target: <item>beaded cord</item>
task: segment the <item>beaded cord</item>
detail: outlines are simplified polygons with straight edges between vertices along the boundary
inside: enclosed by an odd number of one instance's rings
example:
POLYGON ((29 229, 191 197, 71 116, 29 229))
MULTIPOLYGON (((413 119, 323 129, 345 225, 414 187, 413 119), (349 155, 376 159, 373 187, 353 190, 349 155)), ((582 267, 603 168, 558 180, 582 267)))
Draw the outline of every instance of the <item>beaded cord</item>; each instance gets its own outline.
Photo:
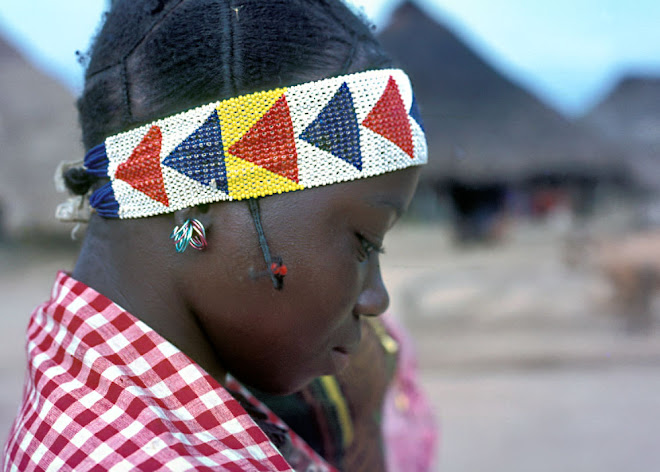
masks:
POLYGON ((111 137, 88 153, 84 164, 88 172, 111 179, 107 187, 91 196, 90 203, 105 218, 133 218, 150 216, 217 201, 250 199, 368 177, 427 163, 426 140, 408 77, 398 68, 357 73, 233 98, 199 107, 111 137))
POLYGON ((284 278, 287 274, 288 270, 286 265, 284 265, 280 257, 272 257, 265 235, 261 221, 258 199, 251 199, 247 201, 258 237, 261 250, 268 269, 267 273, 270 277, 274 288, 277 290, 283 290, 284 278))

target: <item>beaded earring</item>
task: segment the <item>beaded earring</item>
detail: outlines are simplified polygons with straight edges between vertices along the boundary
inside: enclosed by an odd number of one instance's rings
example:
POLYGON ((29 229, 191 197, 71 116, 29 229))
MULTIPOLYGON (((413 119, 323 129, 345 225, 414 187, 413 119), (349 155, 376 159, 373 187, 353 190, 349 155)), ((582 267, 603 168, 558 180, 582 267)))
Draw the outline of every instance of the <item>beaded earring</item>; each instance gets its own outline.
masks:
POLYGON ((180 226, 182 227, 176 226, 169 237, 174 240, 177 253, 183 253, 189 245, 195 249, 202 250, 207 247, 207 243, 205 229, 202 223, 196 219, 188 219, 180 226))

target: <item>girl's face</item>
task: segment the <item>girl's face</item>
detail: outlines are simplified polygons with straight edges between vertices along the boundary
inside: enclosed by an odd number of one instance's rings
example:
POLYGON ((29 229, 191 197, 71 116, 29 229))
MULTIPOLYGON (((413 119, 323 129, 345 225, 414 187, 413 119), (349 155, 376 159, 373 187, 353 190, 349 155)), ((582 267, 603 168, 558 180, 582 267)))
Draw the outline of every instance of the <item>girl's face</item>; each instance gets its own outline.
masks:
POLYGON ((206 251, 199 254, 186 277, 185 289, 189 305, 209 340, 222 367, 244 383, 266 392, 285 394, 298 390, 315 377, 335 373, 343 368, 360 341, 360 317, 381 315, 389 304, 388 294, 381 277, 378 257, 385 235, 409 205, 418 179, 419 168, 409 168, 380 176, 260 199, 263 228, 272 254, 281 257, 288 270, 282 291, 275 290, 269 277, 263 274, 266 267, 246 202, 212 205, 208 231, 209 245, 206 251))

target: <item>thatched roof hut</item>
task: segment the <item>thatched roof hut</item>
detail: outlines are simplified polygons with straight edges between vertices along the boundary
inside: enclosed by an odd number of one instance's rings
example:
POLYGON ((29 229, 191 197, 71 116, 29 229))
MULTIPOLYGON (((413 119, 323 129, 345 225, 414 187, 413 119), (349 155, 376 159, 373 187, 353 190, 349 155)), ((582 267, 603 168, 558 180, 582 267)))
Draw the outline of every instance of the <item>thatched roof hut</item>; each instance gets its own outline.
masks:
POLYGON ((6 41, 0 37, 0 206, 1 210, 0 231, 15 236, 38 233, 68 233, 71 228, 56 221, 54 215, 56 205, 66 197, 56 193, 52 179, 59 161, 81 159, 83 154, 73 96, 64 86, 34 68, 6 41))
POLYGON ((380 35, 381 41, 408 72, 413 81, 426 127, 430 150, 430 162, 423 177, 435 179, 455 178, 465 182, 481 182, 494 181, 513 182, 539 175, 578 177, 586 176, 598 179, 621 175, 624 167, 620 152, 606 144, 592 132, 571 122, 492 68, 445 27, 431 19, 414 2, 406 1, 396 10, 389 24, 380 35))
POLYGON ((605 99, 582 118, 581 122, 625 150, 627 160, 636 180, 646 187, 660 192, 660 77, 651 77, 631 76, 622 79, 605 99))

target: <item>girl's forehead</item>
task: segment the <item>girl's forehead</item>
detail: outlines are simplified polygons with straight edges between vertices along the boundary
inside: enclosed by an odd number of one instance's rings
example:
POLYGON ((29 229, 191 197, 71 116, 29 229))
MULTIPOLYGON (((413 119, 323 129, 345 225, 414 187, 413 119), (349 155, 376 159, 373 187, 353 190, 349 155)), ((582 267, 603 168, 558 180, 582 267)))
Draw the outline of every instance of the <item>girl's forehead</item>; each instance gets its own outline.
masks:
POLYGON ((419 174, 419 168, 413 167, 384 174, 366 179, 362 179, 308 190, 304 192, 297 192, 265 198, 264 202, 266 211, 290 215, 294 219, 307 215, 305 220, 299 223, 313 225, 322 223, 324 217, 331 216, 341 219, 373 213, 389 213, 398 218, 407 208, 416 188, 419 174))

